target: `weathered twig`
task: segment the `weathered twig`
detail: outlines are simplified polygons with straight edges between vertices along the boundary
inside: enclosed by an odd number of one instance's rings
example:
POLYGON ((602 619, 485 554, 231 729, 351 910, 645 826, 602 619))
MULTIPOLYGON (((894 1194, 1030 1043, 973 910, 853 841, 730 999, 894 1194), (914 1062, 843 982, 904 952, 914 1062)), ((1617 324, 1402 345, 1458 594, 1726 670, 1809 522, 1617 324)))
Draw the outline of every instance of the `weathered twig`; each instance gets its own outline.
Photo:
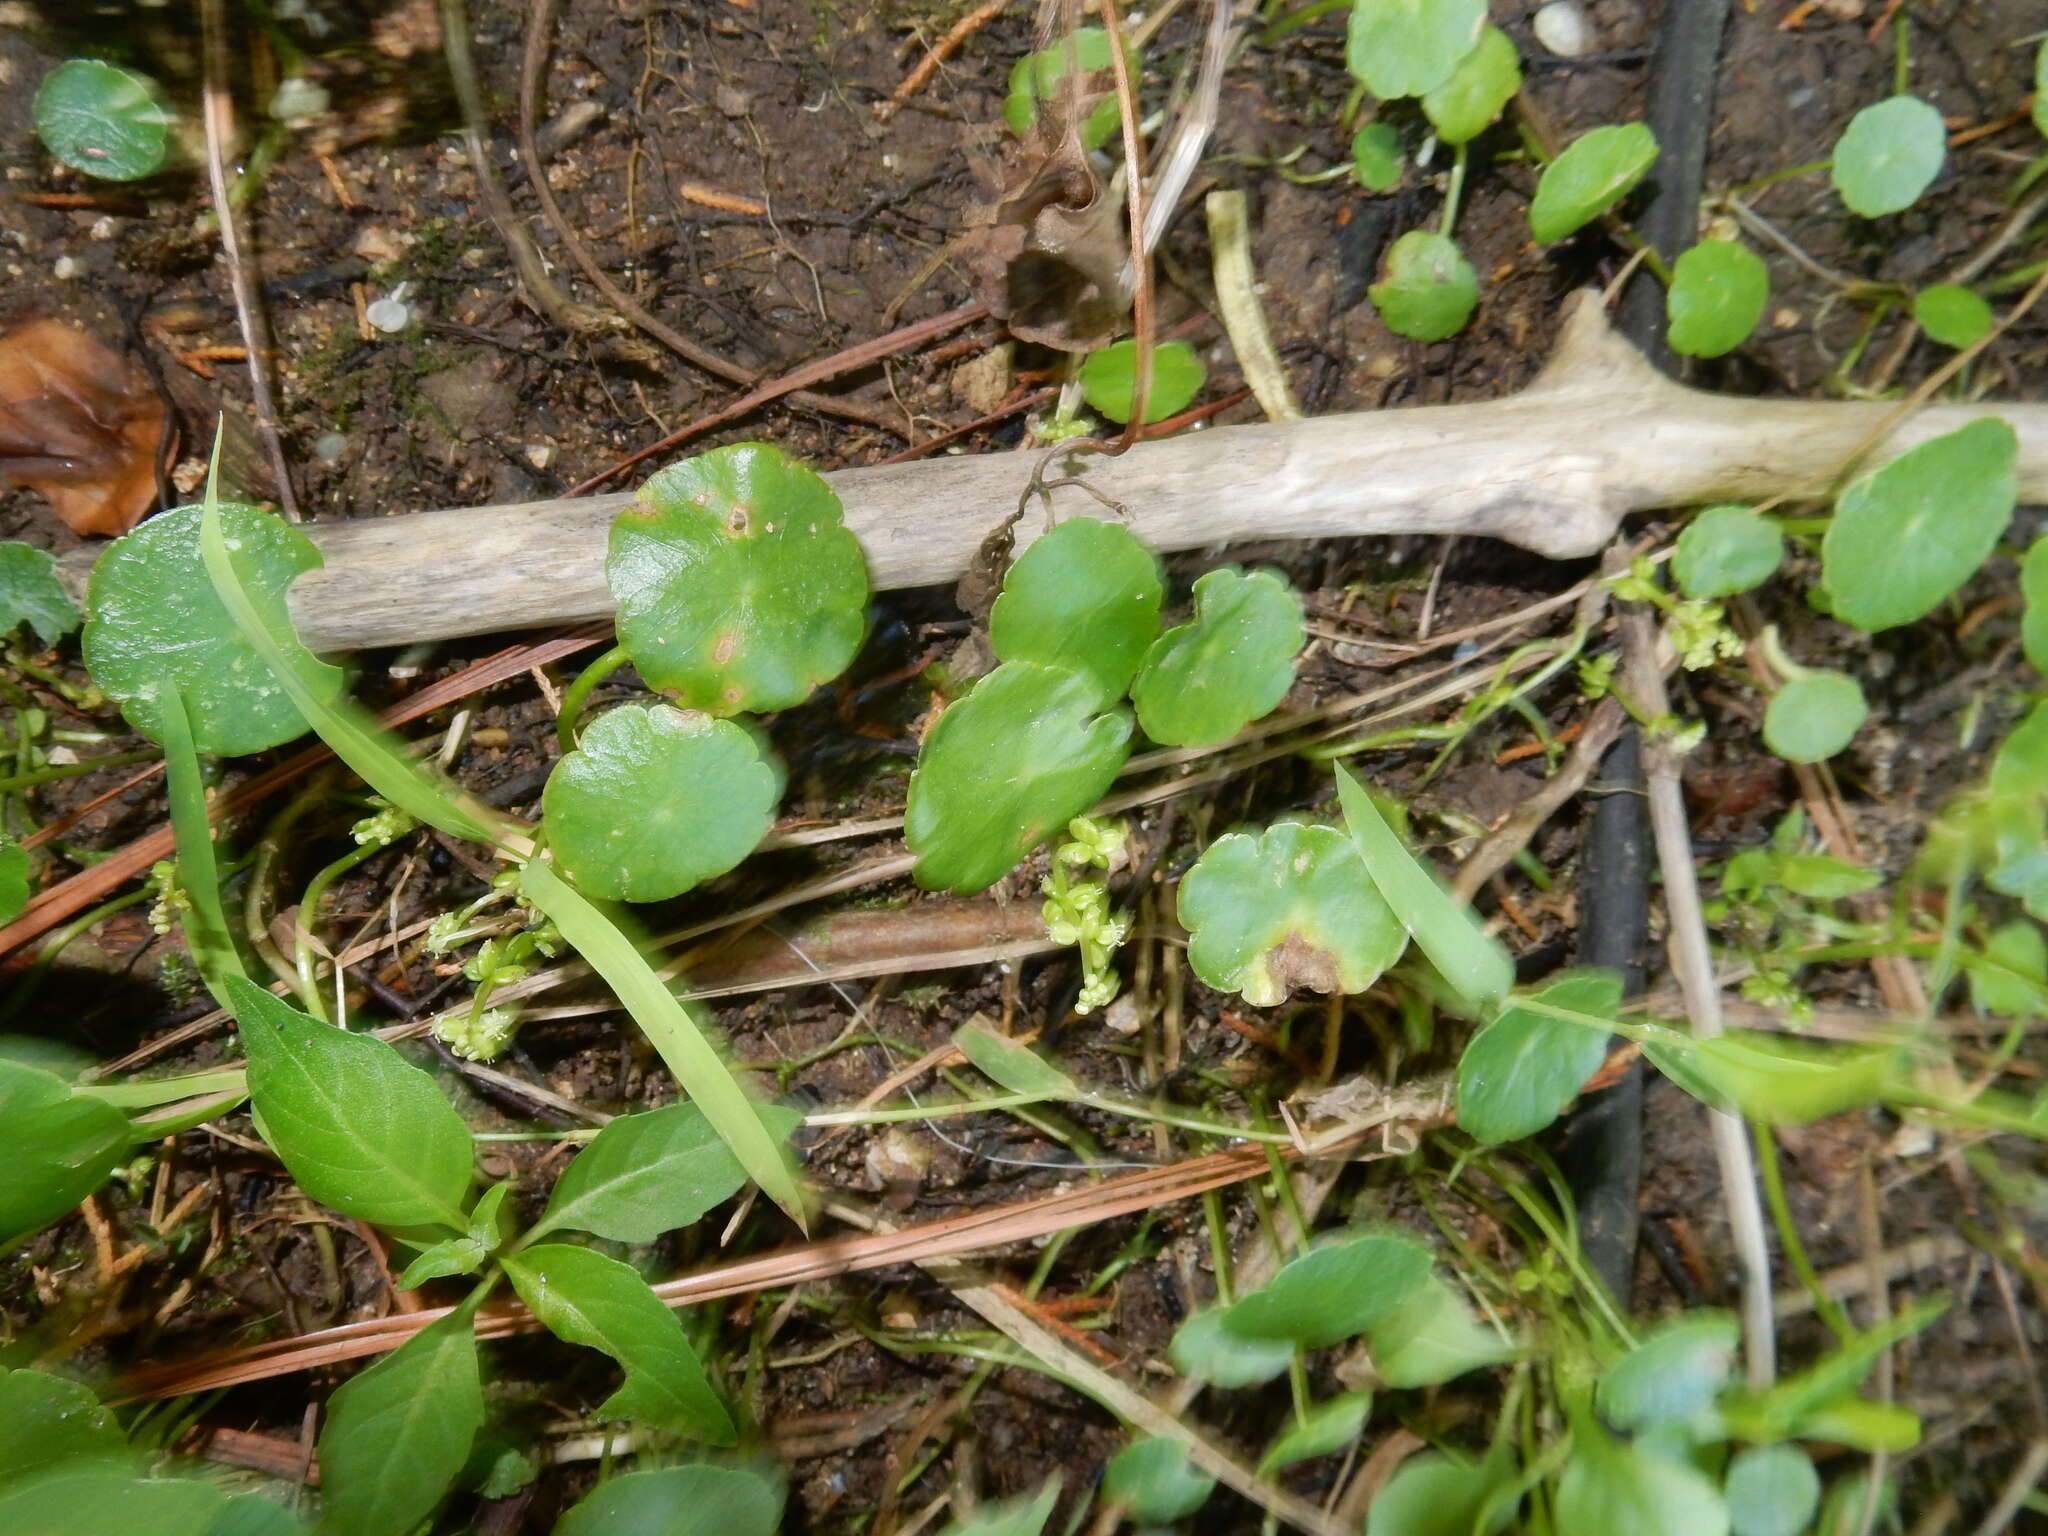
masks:
MULTIPOLYGON (((1764 401, 1712 395, 1669 382, 1609 330, 1596 304, 1577 298, 1555 358, 1529 389, 1502 402, 1347 415, 1201 431, 1088 462, 1088 482, 1130 510, 1132 530, 1153 547, 1171 551, 1238 539, 1422 532, 1494 536, 1559 559, 1597 552, 1627 513, 1656 507, 1827 493, 1843 463, 1891 408, 1883 404, 1764 401)), ((327 563, 296 582, 291 604, 302 633, 316 649, 343 650, 610 616, 603 564, 609 524, 628 496, 420 513, 309 528, 327 563)), ((992 522, 1016 504, 1038 455, 1013 452, 841 471, 828 476, 866 550, 875 584, 885 590, 954 580, 966 569, 992 522)), ((2019 433, 2021 494, 2048 501, 2048 405, 1933 406, 1895 425, 1882 446, 1893 452, 1987 415, 2003 415, 2019 433)), ((1068 489, 1062 506, 1098 513, 1095 499, 1068 489)))

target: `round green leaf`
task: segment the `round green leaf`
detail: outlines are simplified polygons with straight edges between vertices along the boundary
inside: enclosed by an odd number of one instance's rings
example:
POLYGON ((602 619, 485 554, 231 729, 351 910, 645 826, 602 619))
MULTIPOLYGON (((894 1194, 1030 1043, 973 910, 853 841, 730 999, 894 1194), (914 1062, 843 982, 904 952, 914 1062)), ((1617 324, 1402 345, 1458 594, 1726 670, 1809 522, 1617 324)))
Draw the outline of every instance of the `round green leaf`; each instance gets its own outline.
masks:
POLYGON ((1823 761, 1845 749, 1865 720, 1868 709, 1859 685, 1847 674, 1830 671, 1813 671, 1788 680, 1772 697, 1766 711, 1763 734, 1766 745, 1776 755, 1789 762, 1808 763, 1823 761))
POLYGON ((1012 69, 1003 113, 1009 126, 1021 138, 1030 132, 1042 101, 1058 103, 1062 95, 1062 82, 1072 61, 1084 76, 1083 97, 1102 96, 1078 129, 1083 148, 1098 149, 1121 128, 1120 106, 1114 91, 1087 80, 1101 72, 1106 78, 1112 66, 1108 35, 1100 26, 1075 28, 1065 40, 1021 58, 1012 69))
MULTIPOLYGON (((1079 371, 1086 402, 1103 415, 1119 423, 1129 421, 1135 398, 1136 342, 1126 338, 1090 353, 1079 371)), ((1152 369, 1147 401, 1146 423, 1158 422, 1185 409, 1202 387, 1207 372, 1196 350, 1183 340, 1156 344, 1151 351, 1152 369)))
POLYGON ((1859 110, 1835 146, 1831 171, 1833 182, 1844 202, 1860 216, 1873 217, 1896 213, 1912 205, 1931 184, 1942 168, 1946 152, 1946 131, 1939 112, 1931 104, 1909 95, 1898 95, 1859 110))
POLYGON ((1354 174, 1360 185, 1373 192, 1382 192, 1393 186, 1400 178, 1402 166, 1399 138, 1395 129, 1387 123, 1375 121, 1361 127, 1354 136, 1351 146, 1354 174))
MULTIPOLYGON (((183 698, 195 743, 201 751, 226 757, 262 751, 305 733, 307 723, 256 650, 242 636, 205 570, 198 541, 203 508, 192 504, 149 519, 108 548, 91 572, 82 650, 90 674, 139 731, 161 742, 163 726, 158 690, 173 685, 183 698)), ((295 528, 256 507, 224 503, 219 509, 226 534, 251 597, 269 626, 290 632, 284 594, 294 578, 322 563, 315 547, 295 528)), ((340 668, 317 666, 308 675, 328 700, 341 696, 345 679, 340 668)))
POLYGON ((26 622, 45 646, 53 646, 81 623, 81 617, 67 592, 55 575, 55 560, 48 552, 22 542, 0 542, 0 630, 11 631, 26 622))
MULTIPOLYGON (((1472 1037, 1458 1065, 1457 1119, 1459 1126, 1483 1144, 1492 1145, 1529 1136, 1553 1123, 1605 1061, 1608 1034, 1511 1005, 1472 1037)), ((1560 978, 1536 995, 1534 1002, 1608 1018, 1621 1004, 1621 979, 1613 972, 1593 971, 1560 978)))
POLYGON ((1793 1445, 1752 1446, 1737 1453, 1728 1466, 1724 1489, 1733 1536, 1801 1536, 1818 1509, 1821 1493, 1820 1478, 1806 1454, 1793 1445))
POLYGON ((1245 1337, 1227 1327, 1227 1308, 1213 1307, 1189 1317, 1174 1334, 1167 1351, 1172 1364, 1182 1375, 1229 1389, 1261 1384, 1284 1374, 1294 1356, 1295 1346, 1291 1341, 1245 1337))
POLYGON ((1294 679, 1294 659, 1304 640, 1301 600, 1277 573, 1224 568, 1207 573, 1194 584, 1192 619, 1160 636, 1147 651, 1130 692, 1141 726, 1154 741, 1171 746, 1211 746, 1225 741, 1281 703, 1294 679))
POLYGON ((1364 991, 1400 956, 1408 936, 1368 874, 1348 836, 1332 827, 1282 822, 1257 835, 1233 832, 1211 845, 1181 883, 1178 895, 1179 919, 1189 931, 1188 959, 1199 978, 1215 988, 1240 992, 1253 1006, 1268 1007, 1281 1003, 1296 989, 1350 994, 1364 991))
POLYGON ((1264 1287, 1241 1297, 1224 1313, 1222 1327, 1246 1338, 1283 1341, 1310 1349, 1346 1341, 1376 1325, 1425 1292, 1431 1279, 1432 1257, 1428 1247, 1410 1235, 1389 1228, 1322 1243, 1288 1262, 1264 1287))
POLYGON ((2025 604, 2022 633, 2024 654, 2037 672, 2048 674, 2048 535, 2033 541, 2021 565, 2021 589, 2025 604))
POLYGON ((32 102, 36 131, 50 152, 65 164, 100 179, 128 182, 162 170, 172 155, 170 129, 176 119, 159 100, 155 83, 146 76, 96 60, 79 58, 62 63, 45 77, 32 102))
POLYGON ((1738 504, 1725 504, 1705 509, 1694 517, 1678 540, 1672 563, 1674 575, 1686 596, 1703 599, 1717 598, 1754 589, 1776 572, 1784 556, 1784 538, 1777 524, 1738 504))
POLYGON ((1513 1352, 1497 1333, 1479 1321, 1460 1292, 1432 1273, 1391 1311, 1370 1326, 1368 1342, 1375 1371, 1388 1386, 1405 1389, 1435 1385, 1467 1372, 1504 1361, 1513 1352))
POLYGON ((1507 34, 1490 25, 1483 28, 1477 45, 1469 51, 1447 79, 1424 95, 1421 104, 1426 115, 1442 141, 1455 145, 1470 141, 1491 124, 1521 87, 1522 78, 1517 50, 1507 34))
POLYGON ((1142 1525, 1167 1525, 1190 1516, 1202 1507, 1214 1489, 1216 1479, 1191 1465, 1186 1447, 1178 1441, 1161 1438, 1146 1438, 1133 1441, 1109 1461, 1103 1472, 1102 1495, 1107 1503, 1125 1505, 1131 1518, 1142 1525))
POLYGON ((1644 123, 1597 127, 1573 142, 1542 172, 1528 215, 1534 239, 1546 244, 1565 238, 1620 201, 1648 171, 1659 153, 1655 136, 1644 123))
POLYGON ((1913 306, 1914 319, 1928 336, 1943 345, 1960 350, 1974 344, 1990 332, 1995 321, 1989 303, 1973 290, 1957 285, 1946 284, 1931 287, 1916 294, 1913 306))
POLYGON ((1012 565, 990 615, 990 640, 1001 661, 1021 661, 1074 670, 1096 683, 1100 705, 1121 699, 1158 629, 1164 582, 1159 561, 1123 525, 1073 517, 1034 541, 1012 565))
POLYGON ((1656 1328, 1600 1380, 1595 1401, 1601 1415, 1617 1429, 1631 1432, 1687 1421, 1708 1407, 1728 1379, 1739 1343, 1740 1327, 1734 1315, 1722 1311, 1686 1315, 1656 1328))
POLYGON ((1128 754, 1132 723, 1127 710, 1099 713, 1098 683, 1078 672, 1011 661, 982 678, 970 694, 947 709, 926 738, 908 791, 905 838, 918 857, 914 875, 922 886, 970 893, 985 889, 1017 865, 1033 847, 1093 805, 1109 787, 1128 754))
POLYGON ((752 731, 737 723, 657 704, 616 707, 594 721, 548 779, 543 795, 544 823, 556 860, 585 891, 606 899, 639 902, 667 900, 739 865, 767 834, 781 790, 781 776, 752 731))
POLYGON ((747 1468, 691 1464, 611 1476, 570 1510, 555 1528, 554 1536, 740 1536, 777 1536, 785 1496, 781 1484, 747 1468))
POLYGON ((1356 0, 1351 9, 1347 59, 1352 74, 1383 100, 1424 95, 1447 80, 1462 59, 1479 41, 1486 14, 1485 0, 1356 0))
POLYGON ((1613 1444, 1591 1428, 1584 1436, 1574 1435, 1573 1452, 1559 1480, 1554 1505, 1554 1528, 1578 1536, 1628 1536, 1655 1531, 1660 1536, 1728 1536, 1729 1522, 1718 1487, 1691 1464, 1652 1453, 1644 1447, 1613 1444))
POLYGON ((1769 294, 1769 277, 1764 262, 1739 241, 1703 240, 1678 256, 1666 299, 1669 345, 1680 354, 1708 358, 1721 356, 1747 340, 1763 313, 1769 294))
POLYGON ((2006 530, 2017 498, 2017 436, 2001 418, 1983 418, 1910 449, 1845 488, 1822 545, 1822 577, 1838 619, 1873 632, 1912 622, 1931 611, 1980 567, 2006 530))
POLYGON ((863 638, 869 586, 860 545, 843 524, 839 499, 819 476, 771 446, 741 443, 716 449, 658 472, 612 525, 606 575, 618 607, 618 639, 650 685, 714 716, 796 706, 850 663, 863 638))
MULTIPOLYGON (((1426 1451, 1406 1459, 1368 1506, 1365 1536, 1470 1536, 1483 1503, 1513 1469, 1495 1464, 1462 1464, 1437 1451, 1426 1451)), ((1484 1529, 1490 1536, 1506 1527, 1516 1510, 1513 1501, 1504 1501, 1484 1529)))
POLYGON ((1478 277, 1453 240, 1432 230, 1411 230, 1397 239, 1387 254, 1382 280, 1368 288, 1368 296, 1390 330, 1409 339, 1434 342, 1454 334, 1468 322, 1478 302, 1478 277))

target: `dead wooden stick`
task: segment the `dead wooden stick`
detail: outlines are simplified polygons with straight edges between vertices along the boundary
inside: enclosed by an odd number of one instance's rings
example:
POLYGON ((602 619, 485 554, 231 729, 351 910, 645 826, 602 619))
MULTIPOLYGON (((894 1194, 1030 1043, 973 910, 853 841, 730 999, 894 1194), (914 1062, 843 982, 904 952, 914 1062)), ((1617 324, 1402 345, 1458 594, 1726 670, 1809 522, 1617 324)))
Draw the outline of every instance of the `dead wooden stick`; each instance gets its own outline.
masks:
MULTIPOLYGON (((1489 535, 1556 559, 1587 556, 1608 543, 1624 515, 1652 508, 1827 493, 1847 460, 1894 407, 1881 403, 1807 403, 1713 395, 1669 382, 1609 328, 1595 296, 1575 296, 1555 357, 1527 391, 1498 402, 1351 414, 1196 432, 1075 464, 1096 492, 1128 510, 1131 529, 1155 550, 1179 550, 1238 540, 1406 533, 1489 535)), ((308 527, 326 562, 294 584, 290 604, 304 639, 317 650, 338 651, 597 619, 613 612, 603 573, 608 526, 629 495, 426 512, 308 527)), ((952 581, 965 570, 991 527, 1016 508, 1040 453, 1012 451, 830 473, 880 590, 952 581)), ((2048 405, 1931 406, 1897 426, 1876 450, 1887 455, 1986 415, 2002 415, 2018 432, 2021 495, 2048 501, 2048 405)), ((1101 504, 1079 487, 1055 492, 1061 514, 1101 514, 1101 504)), ((1017 534, 1025 542, 1045 525, 1029 516, 1017 534)))

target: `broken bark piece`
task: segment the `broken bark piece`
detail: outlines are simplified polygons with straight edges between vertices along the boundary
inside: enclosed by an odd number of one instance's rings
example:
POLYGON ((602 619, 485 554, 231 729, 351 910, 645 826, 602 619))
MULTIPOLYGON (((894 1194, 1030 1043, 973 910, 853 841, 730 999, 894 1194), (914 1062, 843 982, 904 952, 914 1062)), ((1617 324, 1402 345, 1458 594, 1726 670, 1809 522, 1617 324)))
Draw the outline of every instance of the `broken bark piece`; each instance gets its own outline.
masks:
POLYGON ((37 491, 75 534, 117 535, 135 525, 157 499, 157 456, 164 424, 164 405, 146 378, 125 359, 84 331, 53 320, 38 318, 0 336, 0 477, 37 491))

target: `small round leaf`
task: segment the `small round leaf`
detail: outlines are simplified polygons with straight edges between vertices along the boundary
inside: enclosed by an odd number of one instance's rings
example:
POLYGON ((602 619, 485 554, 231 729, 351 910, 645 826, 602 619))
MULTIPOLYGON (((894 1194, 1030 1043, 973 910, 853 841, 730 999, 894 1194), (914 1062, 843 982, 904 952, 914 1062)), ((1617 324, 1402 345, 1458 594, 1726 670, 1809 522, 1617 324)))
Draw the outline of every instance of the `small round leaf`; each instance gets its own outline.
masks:
POLYGON ((766 837, 781 790, 780 775, 751 731, 739 724, 658 704, 616 707, 594 721, 548 779, 543 796, 545 827, 557 861, 584 891, 607 899, 640 902, 664 901, 736 866, 766 837))
POLYGON ((1821 1493, 1820 1478, 1807 1454, 1791 1444, 1751 1446, 1737 1453, 1729 1464, 1724 1487, 1732 1536, 1801 1536, 1819 1507, 1821 1493))
POLYGON ((1181 883, 1178 895, 1179 919, 1189 931, 1188 959, 1199 978, 1215 988, 1240 992, 1253 1006, 1268 1007, 1281 1003, 1296 989, 1349 994, 1364 991, 1397 959, 1406 945, 1407 933, 1376 888, 1347 836, 1333 827, 1282 822, 1257 835, 1233 832, 1211 845, 1181 883))
POLYGON ((1062 83, 1072 62, 1085 78, 1081 88, 1083 98, 1101 97, 1078 128, 1083 148, 1097 150, 1121 127, 1120 105, 1115 93, 1090 79, 1099 74, 1107 81, 1112 65, 1107 31, 1093 26, 1076 28, 1061 42, 1023 57, 1012 69, 1004 111, 1005 121, 1020 138, 1028 134, 1037 118, 1041 102, 1059 103, 1065 90, 1062 83))
MULTIPOLYGON (((1470 1040, 1458 1064, 1457 1118, 1459 1126, 1485 1146, 1531 1136, 1554 1122, 1604 1062, 1609 1038, 1604 1032, 1515 1006, 1512 1001, 1470 1040)), ((1621 1001, 1621 978, 1611 971, 1587 971, 1557 979, 1535 996, 1537 1002, 1589 1015, 1611 1018, 1621 1001)))
POLYGON ((1358 0, 1352 5, 1346 58, 1352 74, 1383 100, 1422 95, 1443 83, 1480 38, 1486 15, 1486 0, 1358 0))
POLYGON ((972 893, 986 888, 1011 870, 1043 839, 1089 809, 1111 784, 1128 754, 1132 723, 1127 710, 1100 713, 1098 683, 1080 673, 1022 662, 1009 662, 980 680, 971 693, 947 709, 925 739, 908 793, 905 838, 918 859, 914 873, 921 886, 972 893))
MULTIPOLYGON (((1504 1468, 1491 1460, 1483 1465, 1463 1464, 1433 1450, 1406 1458, 1368 1506, 1365 1536, 1471 1536, 1482 1506, 1504 1478, 1514 1475, 1512 1462, 1504 1468)), ((1505 1528, 1515 1513, 1515 1503, 1504 1500, 1483 1529, 1487 1536, 1505 1528)))
POLYGON ((1617 1429, 1632 1432, 1687 1420, 1709 1406, 1728 1378, 1739 1343, 1740 1327, 1734 1315, 1722 1312, 1704 1312, 1681 1317, 1656 1328, 1600 1380, 1595 1401, 1602 1416, 1617 1429))
POLYGON ((1784 538, 1777 524, 1738 504, 1723 504, 1701 511, 1680 535, 1672 562, 1674 575, 1687 596, 1705 600, 1752 590, 1773 575, 1784 558, 1784 538))
POLYGON ((1189 1317, 1175 1333, 1168 1347, 1169 1360, 1182 1375, 1229 1389, 1261 1384, 1282 1375, 1294 1357, 1295 1347, 1290 1341, 1253 1338, 1236 1333, 1227 1326, 1227 1308, 1213 1307, 1189 1317))
POLYGON ((990 616, 990 640, 1001 661, 1023 661, 1074 670, 1096 682, 1102 706, 1122 698, 1157 632, 1164 587, 1160 562, 1123 525, 1087 518, 1070 518, 1034 541, 1012 565, 990 616))
POLYGON ((1833 183, 1846 205, 1866 218, 1896 213, 1912 205, 1938 176, 1946 155, 1946 131, 1939 112, 1931 104, 1910 95, 1898 95, 1859 110, 1835 146, 1831 171, 1833 183))
POLYGON ((144 75, 92 59, 76 58, 62 63, 45 77, 34 98, 33 113, 37 134, 57 160, 99 179, 129 182, 161 171, 171 157, 170 129, 175 119, 159 99, 155 83, 144 75))
MULTIPOLYGON (((199 550, 202 506, 190 505, 153 517, 113 544, 100 558, 91 575, 82 648, 90 674, 139 731, 161 742, 162 712, 158 690, 168 684, 181 693, 198 749, 225 757, 262 751, 305 733, 308 724, 216 595, 199 550)), ((294 577, 321 564, 319 553, 302 532, 251 505, 221 504, 224 531, 247 590, 270 627, 290 633, 285 594, 294 577)), ((346 678, 338 667, 307 669, 327 699, 339 698, 346 678)))
MULTIPOLYGON (((1151 351, 1152 369, 1146 408, 1146 423, 1158 422, 1185 409, 1202 387, 1207 372, 1196 350, 1183 340, 1156 344, 1151 351)), ((1126 338, 1090 353, 1079 372, 1088 405, 1113 421, 1128 422, 1133 408, 1136 365, 1136 342, 1126 338)))
POLYGON ((1190 622, 1167 631, 1148 649, 1131 690, 1140 725, 1154 741, 1171 746, 1207 746, 1223 742, 1277 706, 1293 684, 1295 656, 1304 640, 1301 600, 1281 577, 1270 571, 1245 572, 1225 567, 1205 574, 1193 587, 1193 615, 1190 622))
POLYGON ((1192 1466, 1185 1445, 1162 1437, 1134 1440, 1106 1464, 1101 1491, 1106 1502, 1125 1506, 1132 1519, 1143 1525, 1168 1525, 1192 1515, 1206 1503, 1215 1486, 1215 1478, 1192 1466))
POLYGON ((1666 296, 1669 345, 1680 354, 1705 358, 1720 357, 1747 339, 1762 316, 1769 294, 1769 274, 1762 260, 1738 241, 1705 239, 1681 254, 1674 266, 1673 282, 1666 296))
POLYGON ((1433 1277, 1431 1249, 1405 1232, 1381 1228, 1322 1243, 1288 1262, 1263 1288, 1239 1298, 1224 1314, 1224 1326, 1231 1332, 1250 1338, 1287 1341, 1305 1348, 1318 1348, 1342 1342, 1376 1326, 1428 1290, 1433 1277))
POLYGON ((1533 238, 1544 244, 1562 240, 1620 201, 1648 171, 1660 152, 1653 132, 1642 123, 1597 127, 1573 142, 1543 171, 1528 212, 1533 238))
POLYGON ((1468 142, 1487 128, 1521 87, 1522 79, 1518 53, 1511 39, 1499 29, 1488 25, 1482 30, 1478 44, 1465 55, 1448 79, 1422 96, 1422 109, 1442 141, 1455 145, 1468 142))
POLYGON ((1995 321, 1989 303, 1973 290, 1957 285, 1945 284, 1927 288, 1915 296, 1913 307, 1914 319, 1925 333, 1940 344, 1960 350, 1974 344, 1990 332, 1995 321))
POLYGON ((1478 277, 1453 240, 1432 230, 1411 230, 1396 240, 1388 252, 1382 280, 1369 288, 1368 295, 1389 330, 1408 339, 1438 341, 1458 332, 1468 321, 1478 302, 1478 277))
POLYGON ((55 573, 55 560, 48 552, 22 542, 0 542, 0 630, 10 631, 26 623, 45 646, 54 646, 81 623, 81 615, 55 573))
POLYGON ((1360 185, 1373 192, 1382 192, 1393 186, 1400 178, 1402 166, 1399 136, 1391 124, 1375 121, 1362 126, 1353 137, 1352 150, 1354 174, 1360 185))
POLYGON ((2000 418, 1983 418, 1916 446, 1851 484, 1841 495, 1822 545, 1822 576, 1837 618, 1870 632, 1923 618, 1978 570, 2004 533, 2016 504, 2018 439, 2012 427, 2000 418))
POLYGON ((869 583, 859 542, 843 525, 839 499, 819 476, 771 446, 741 443, 716 449, 657 472, 612 525, 606 575, 618 607, 618 638, 648 683, 687 706, 719 716, 791 708, 847 666, 863 639, 869 583))
POLYGON ((1860 686, 1847 674, 1831 671, 1812 671, 1788 681, 1770 698, 1762 730, 1767 748, 1789 763, 1814 763, 1830 758, 1846 748, 1869 713, 1860 686))

